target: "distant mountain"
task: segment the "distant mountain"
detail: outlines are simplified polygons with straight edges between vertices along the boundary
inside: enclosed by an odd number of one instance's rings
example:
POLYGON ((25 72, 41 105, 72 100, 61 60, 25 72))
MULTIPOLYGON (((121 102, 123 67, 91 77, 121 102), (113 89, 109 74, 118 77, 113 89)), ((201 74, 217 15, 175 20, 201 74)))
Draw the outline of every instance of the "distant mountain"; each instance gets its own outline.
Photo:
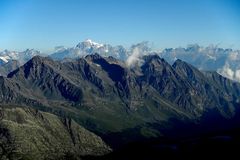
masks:
POLYGON ((20 62, 19 63, 23 64, 24 63, 31 59, 33 57, 37 55, 41 55, 42 54, 38 51, 33 49, 28 49, 22 52, 11 51, 5 50, 2 52, 0 52, 0 59, 5 63, 6 63, 12 60, 16 60, 20 62))
POLYGON ((28 49, 22 52, 12 51, 5 50, 2 52, 0 52, 0 75, 3 76, 7 76, 8 73, 14 70, 19 67, 25 63, 33 57, 37 55, 40 55, 45 56, 42 53, 36 50, 32 49, 28 49))
POLYGON ((180 59, 187 62, 187 63, 191 64, 201 70, 210 71, 216 71, 222 75, 228 78, 236 81, 240 81, 240 50, 224 49, 220 48, 216 46, 202 47, 198 45, 190 45, 186 48, 181 48, 181 47, 173 49, 173 48, 166 49, 159 53, 160 56, 165 59, 171 64, 173 64, 176 59, 180 59))
POLYGON ((180 47, 178 48, 169 48, 162 51, 155 51, 149 46, 147 42, 143 42, 132 46, 128 48, 125 48, 121 46, 112 47, 111 45, 101 44, 94 42, 90 40, 85 41, 80 43, 76 47, 70 48, 57 47, 56 52, 49 56, 55 59, 61 60, 65 58, 76 58, 83 57, 87 55, 97 53, 104 57, 112 56, 112 57, 132 63, 141 62, 142 56, 147 55, 154 53, 158 54, 161 57, 171 64, 173 64, 176 59, 180 59, 187 62, 187 63, 191 64, 201 70, 210 71, 216 71, 222 75, 228 78, 236 81, 240 81, 240 50, 225 49, 217 47, 212 45, 207 47, 202 47, 198 45, 190 45, 185 48, 180 47))
POLYGON ((15 60, 9 60, 9 61, 0 65, 0 76, 5 76, 6 78, 7 74, 16 69, 19 67, 20 67, 21 63, 20 65, 19 61, 15 60))
MULTIPOLYGON (((107 44, 103 44, 95 42, 89 39, 79 43, 74 47, 66 48, 62 46, 57 46, 52 53, 49 53, 48 56, 56 60, 64 60, 80 58, 93 54, 97 53, 102 56, 105 57, 111 56, 115 58, 126 62, 128 66, 138 63, 142 63, 142 57, 145 55, 157 54, 161 57, 165 59, 168 63, 173 64, 175 60, 180 59, 196 67, 201 70, 206 71, 216 71, 223 76, 236 81, 240 81, 240 50, 226 49, 220 48, 216 46, 211 45, 207 47, 202 47, 196 44, 194 45, 190 45, 185 48, 181 47, 175 48, 168 48, 161 51, 156 50, 149 46, 148 42, 144 42, 133 45, 127 48, 120 45, 114 46, 107 44)), ((48 54, 39 53, 41 52, 31 49, 22 52, 12 51, 7 50, 0 52, 0 67, 10 61, 13 60, 19 61, 19 64, 23 64, 34 56, 38 55, 45 56, 48 54)), ((3 68, 0 72, 1 75, 5 75, 5 72, 2 72, 3 68)))
POLYGON ((76 45, 76 47, 71 48, 57 47, 55 53, 54 53, 49 56, 54 59, 61 60, 65 58, 77 58, 92 54, 97 53, 103 56, 111 56, 119 59, 124 60, 127 58, 128 54, 126 49, 122 46, 118 46, 114 47, 108 44, 102 44, 91 41, 93 40, 87 39, 86 41, 80 42, 80 43, 76 45))

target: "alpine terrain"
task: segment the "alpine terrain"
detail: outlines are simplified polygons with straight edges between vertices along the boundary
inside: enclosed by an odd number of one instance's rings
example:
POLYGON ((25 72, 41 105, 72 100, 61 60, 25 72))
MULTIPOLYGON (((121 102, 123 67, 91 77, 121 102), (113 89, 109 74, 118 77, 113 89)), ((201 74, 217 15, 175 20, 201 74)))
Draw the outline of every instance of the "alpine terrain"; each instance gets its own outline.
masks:
MULTIPOLYGON (((92 159, 98 158, 109 159, 117 159, 120 155, 125 156, 129 155, 129 150, 134 149, 131 155, 135 155, 135 150, 144 150, 139 157, 148 159, 148 151, 154 157, 160 152, 164 154, 170 152, 176 155, 192 151, 187 146, 194 144, 199 145, 199 138, 204 137, 208 144, 208 134, 213 137, 217 136, 217 142, 228 141, 228 138, 220 137, 214 133, 222 133, 222 131, 230 131, 239 128, 240 84, 223 77, 216 72, 202 71, 183 61, 178 59, 171 65, 156 54, 144 55, 140 64, 128 65, 125 61, 117 59, 111 56, 107 58, 96 53, 73 59, 54 60, 50 57, 35 56, 21 66, 9 73, 4 77, 0 77, 1 127, 1 139, 0 143, 2 159, 51 159, 77 159, 81 158, 92 159), (148 147, 145 151, 141 146, 148 147), (136 142, 140 144, 135 147, 136 142)), ((120 157, 120 159, 133 158, 129 157, 120 157)))

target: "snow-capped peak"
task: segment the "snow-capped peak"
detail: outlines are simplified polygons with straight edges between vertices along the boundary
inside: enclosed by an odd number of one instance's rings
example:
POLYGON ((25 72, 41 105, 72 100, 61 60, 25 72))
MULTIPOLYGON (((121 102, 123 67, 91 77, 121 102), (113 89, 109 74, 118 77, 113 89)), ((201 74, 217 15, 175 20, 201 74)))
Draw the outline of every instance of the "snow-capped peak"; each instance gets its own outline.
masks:
POLYGON ((92 48, 90 47, 98 49, 99 48, 104 47, 104 45, 93 41, 90 39, 86 39, 85 41, 81 42, 76 46, 79 48, 87 48, 85 47, 92 48))
POLYGON ((0 53, 0 59, 4 62, 6 63, 12 60, 16 60, 20 62, 22 64, 29 60, 30 59, 34 56, 36 55, 40 55, 41 53, 39 51, 32 49, 28 49, 22 52, 11 51, 5 50, 1 52, 0 53))
POLYGON ((53 58, 53 59, 57 59, 60 60, 66 58, 74 58, 86 56, 86 55, 98 53, 99 54, 102 56, 106 57, 111 56, 119 59, 124 60, 127 58, 128 52, 123 46, 112 46, 109 44, 103 44, 95 42, 90 39, 86 39, 86 40, 79 43, 74 47, 62 49, 62 48, 59 49, 57 48, 54 53, 49 56, 53 58))
POLYGON ((104 45, 93 41, 90 39, 86 39, 85 42, 86 42, 92 45, 92 46, 96 46, 98 48, 105 46, 104 45))
POLYGON ((9 61, 10 57, 8 56, 0 56, 0 59, 6 63, 9 61))

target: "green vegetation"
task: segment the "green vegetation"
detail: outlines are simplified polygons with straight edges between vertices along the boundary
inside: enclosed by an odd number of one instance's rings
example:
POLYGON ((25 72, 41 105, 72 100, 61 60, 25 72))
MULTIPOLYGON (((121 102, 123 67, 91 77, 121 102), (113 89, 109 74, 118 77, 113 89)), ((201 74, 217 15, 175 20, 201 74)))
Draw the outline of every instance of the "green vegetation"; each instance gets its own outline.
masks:
POLYGON ((1 153, 2 159, 33 159, 37 160, 52 159, 67 159, 66 157, 70 156, 78 158, 82 156, 91 155, 102 155, 107 153, 112 150, 101 140, 101 138, 81 127, 77 123, 70 119, 64 118, 59 118, 52 114, 48 113, 40 112, 34 109, 26 108, 4 107, 1 111, 3 116, 0 124, 1 126, 1 140, 0 145, 1 149, 1 153), (8 144, 8 147, 3 146, 8 144))

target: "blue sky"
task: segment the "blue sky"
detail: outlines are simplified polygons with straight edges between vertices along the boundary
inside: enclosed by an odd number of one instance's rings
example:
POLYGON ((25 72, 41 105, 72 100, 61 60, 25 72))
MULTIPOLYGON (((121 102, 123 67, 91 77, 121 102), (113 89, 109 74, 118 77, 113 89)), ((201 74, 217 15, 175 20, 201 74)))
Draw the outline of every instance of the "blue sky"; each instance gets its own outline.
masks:
POLYGON ((88 38, 98 42, 107 43, 114 45, 121 44, 127 46, 133 43, 144 41, 150 41, 157 48, 185 46, 189 44, 197 43, 204 46, 211 44, 218 44, 222 47, 240 49, 240 1, 236 0, 121 0, 117 1, 113 0, 0 0, 0 50, 6 49, 13 50, 23 50, 27 48, 35 48, 44 51, 46 51, 60 45, 71 47, 88 38))

